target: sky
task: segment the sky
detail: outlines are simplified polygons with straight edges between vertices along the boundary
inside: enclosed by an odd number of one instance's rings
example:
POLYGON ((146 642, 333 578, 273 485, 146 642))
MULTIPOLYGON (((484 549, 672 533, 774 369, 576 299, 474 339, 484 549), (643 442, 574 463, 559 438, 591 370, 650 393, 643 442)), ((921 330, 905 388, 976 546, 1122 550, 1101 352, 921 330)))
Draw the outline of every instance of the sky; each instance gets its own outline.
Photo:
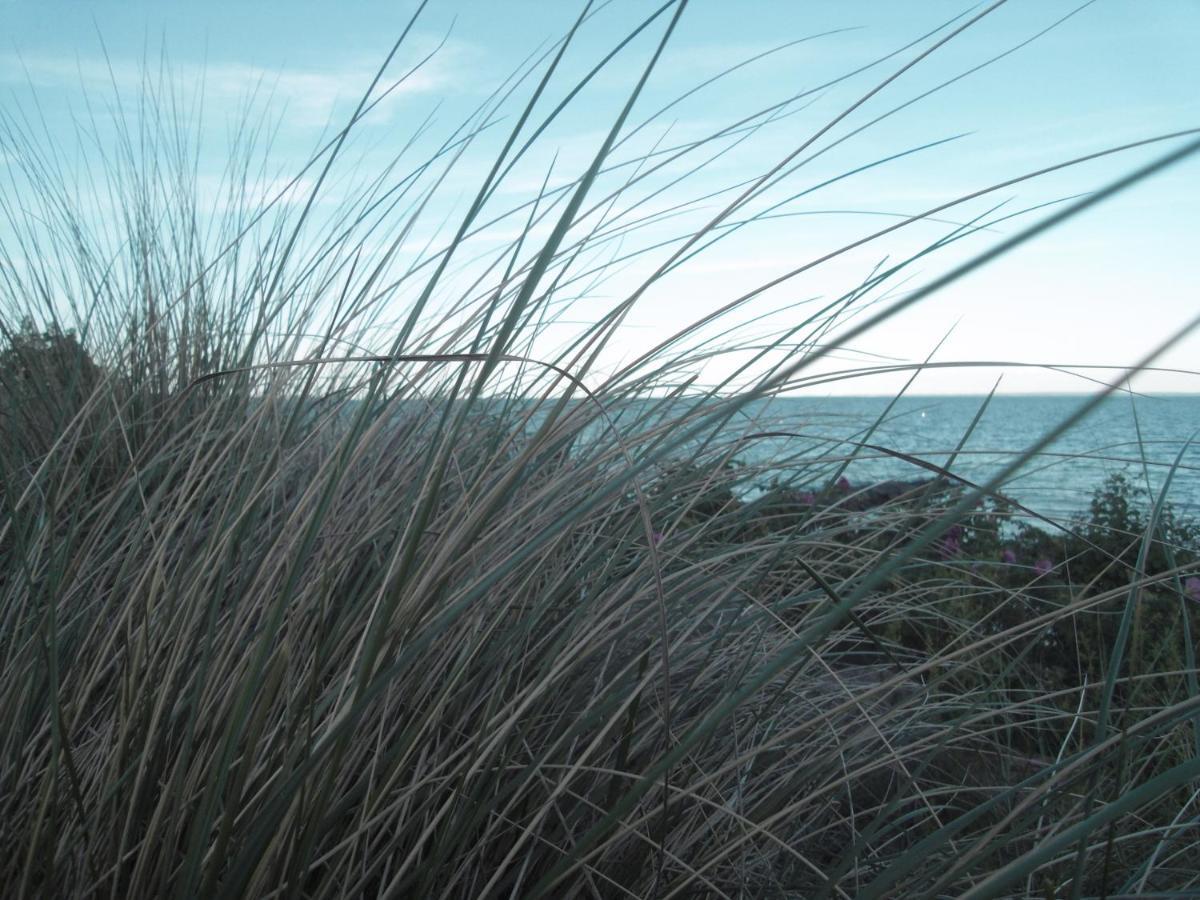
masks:
MULTIPOLYGON (((741 142, 715 142, 725 153, 672 187, 684 164, 666 168, 646 210, 666 208, 762 175, 804 146, 806 161, 745 212, 776 211, 738 229, 647 291, 629 316, 604 365, 616 368, 688 321, 862 237, 966 194, 1084 155, 1200 126, 1200 3, 1195 0, 1010 0, 871 94, 938 39, 921 37, 960 15, 959 25, 988 7, 944 0, 691 0, 639 99, 623 135, 669 101, 732 65, 775 50, 678 104, 632 136, 613 159, 627 159, 709 134, 806 90, 809 94, 741 142), (843 178, 856 169, 920 146, 924 149, 843 178)), ((10 110, 34 111, 49 137, 67 147, 81 117, 130 115, 148 73, 166 71, 191 99, 204 154, 197 185, 216 192, 234 128, 249 110, 276 125, 264 191, 284 184, 334 122, 344 121, 416 9, 415 2, 176 2, 129 0, 0 0, 0 89, 10 110)), ((922 372, 909 391, 929 394, 1001 392, 1072 392, 1095 387, 1063 368, 1107 365, 1111 370, 1076 370, 1098 378, 1138 361, 1200 313, 1200 153, 1008 252, 842 345, 837 338, 865 316, 845 320, 828 339, 842 347, 814 369, 827 372, 881 362, 995 362, 1054 365, 1055 370, 1019 365, 949 366, 922 372)), ((417 146, 436 146, 522 62, 569 30, 583 4, 561 0, 429 0, 394 63, 396 73, 433 54, 363 123, 349 169, 324 195, 330 204, 363 173, 381 169, 418 130, 417 146)), ((850 292, 876 269, 920 252, 964 223, 1040 208, 986 227, 916 261, 877 294, 881 308, 1085 195, 1186 142, 1178 138, 1071 167, 993 192, 865 243, 751 298, 739 308, 742 341, 791 325, 817 304, 850 292)), ((672 9, 627 45, 584 89, 498 189, 495 202, 512 206, 534 197, 549 169, 549 185, 562 185, 585 170, 653 52, 672 9)), ((657 7, 654 2, 611 0, 582 27, 548 96, 557 98, 657 7)), ((573 303, 561 328, 598 316, 637 287, 645 260, 634 259, 573 303)), ((445 177, 431 217, 452 222, 487 170, 486 142, 445 177)), ((709 221, 735 193, 724 193, 626 239, 648 245, 709 221)), ((817 393, 892 393, 908 375, 879 375, 818 384, 817 393)), ((1133 381, 1138 390, 1200 392, 1199 375, 1146 372, 1133 381)), ((1200 369, 1200 333, 1193 333, 1154 363, 1164 368, 1200 369)), ((735 361, 721 356, 700 374, 717 381, 735 361)), ((432 225, 411 235, 416 245, 438 237, 432 225)), ((497 240, 520 229, 514 219, 497 227, 497 240)), ((533 89, 529 80, 517 90, 516 103, 533 89)))

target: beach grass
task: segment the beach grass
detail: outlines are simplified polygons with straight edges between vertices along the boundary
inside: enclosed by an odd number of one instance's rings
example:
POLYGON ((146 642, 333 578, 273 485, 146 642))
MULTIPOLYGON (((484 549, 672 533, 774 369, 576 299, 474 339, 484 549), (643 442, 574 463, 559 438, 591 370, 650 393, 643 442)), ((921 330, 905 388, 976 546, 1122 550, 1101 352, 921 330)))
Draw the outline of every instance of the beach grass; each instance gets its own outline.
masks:
MULTIPOLYGON (((98 156, 94 207, 28 121, 5 117, 0 142, 14 173, 0 193, 0 500, 0 874, 6 895, 82 897, 927 897, 1183 895, 1199 881, 1200 703, 1196 666, 1197 531, 1160 496, 1139 498, 1127 481, 1100 486, 1090 519, 1021 527, 1038 513, 1005 502, 1003 481, 1029 463, 1053 436, 1014 456, 991 484, 964 483, 949 467, 913 464, 914 483, 883 498, 843 477, 872 436, 834 444, 793 433, 786 453, 746 464, 746 446, 780 434, 748 412, 758 402, 822 382, 813 365, 858 333, 1197 149, 1194 135, 1148 136, 1163 154, 1115 183, 1022 221, 1008 237, 889 305, 874 301, 918 260, 995 222, 1000 212, 970 222, 751 341, 739 325, 761 290, 748 291, 616 367, 600 365, 630 310, 648 290, 721 236, 860 104, 821 122, 771 167, 734 181, 695 228, 639 246, 644 226, 669 220, 644 184, 666 162, 694 176, 712 154, 795 106, 757 110, 706 138, 619 158, 642 89, 684 6, 670 1, 636 27, 654 39, 629 77, 630 92, 582 169, 515 202, 496 189, 573 95, 556 68, 574 33, 532 59, 426 158, 405 155, 328 208, 322 200, 388 79, 383 68, 353 116, 308 162, 301 203, 255 196, 262 159, 249 122, 231 149, 222 203, 205 208, 193 172, 194 128, 160 93, 140 101, 117 147, 98 156), (471 147, 497 134, 495 155, 449 229, 421 245, 428 205, 471 147), (555 331, 579 297, 633 256, 653 260, 643 283, 574 331, 555 331), (739 359, 738 372, 710 386, 696 376, 715 357, 739 359)), ((990 11, 981 7, 881 61, 865 102, 990 11)))

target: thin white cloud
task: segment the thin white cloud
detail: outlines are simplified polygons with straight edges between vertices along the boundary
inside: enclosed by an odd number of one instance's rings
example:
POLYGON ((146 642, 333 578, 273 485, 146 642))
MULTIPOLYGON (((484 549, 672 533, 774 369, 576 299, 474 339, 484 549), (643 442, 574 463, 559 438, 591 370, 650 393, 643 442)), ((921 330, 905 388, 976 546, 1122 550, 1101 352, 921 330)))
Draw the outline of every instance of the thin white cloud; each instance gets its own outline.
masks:
POLYGON ((225 212, 235 205, 243 211, 255 212, 272 203, 280 207, 293 206, 306 202, 315 187, 315 179, 309 176, 291 178, 282 176, 256 179, 231 193, 229 184, 223 176, 212 174, 201 174, 196 179, 195 196, 198 209, 225 212))
MULTIPOLYGON (((250 103, 285 109, 288 125, 309 127, 326 125, 335 114, 347 111, 357 103, 375 75, 378 60, 354 60, 326 69, 288 67, 277 69, 241 62, 168 62, 160 72, 155 60, 112 59, 48 53, 26 54, 0 53, 0 83, 29 86, 36 90, 61 89, 99 95, 115 90, 124 98, 148 89, 156 93, 165 86, 203 94, 206 107, 240 109, 250 103)), ((452 84, 456 48, 447 46, 401 82, 377 110, 374 119, 387 118, 396 98, 446 89, 452 84)), ((417 62, 418 56, 393 65, 376 90, 377 94, 391 86, 417 62)))

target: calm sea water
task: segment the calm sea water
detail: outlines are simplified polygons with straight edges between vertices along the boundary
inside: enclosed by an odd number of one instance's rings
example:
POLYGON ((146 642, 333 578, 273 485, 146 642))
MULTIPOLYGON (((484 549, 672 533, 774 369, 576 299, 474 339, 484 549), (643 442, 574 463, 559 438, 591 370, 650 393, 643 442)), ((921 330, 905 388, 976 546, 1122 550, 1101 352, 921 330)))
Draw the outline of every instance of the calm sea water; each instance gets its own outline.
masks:
MULTIPOLYGON (((1186 445, 1200 427, 1200 395, 1160 395, 1147 397, 1115 397, 1107 399, 1084 420, 1058 438, 1008 483, 1003 492, 1044 514, 1063 518, 1086 509, 1094 489, 1112 472, 1124 471, 1138 483, 1158 492, 1181 449, 1183 454, 1167 495, 1178 511, 1200 516, 1200 444, 1186 445)), ((1055 428, 1082 405, 1085 397, 1061 396, 1002 396, 993 398, 950 470, 977 483, 995 475, 1021 451, 1055 428)), ((985 398, 981 397, 901 397, 868 441, 943 465, 964 436, 985 398)), ((890 397, 855 397, 847 398, 779 398, 754 409, 761 426, 772 425, 822 438, 867 440, 864 431, 886 411, 890 397)), ((900 460, 863 449, 847 473, 852 482, 927 477, 929 473, 900 460)), ((792 438, 762 441, 741 456, 749 462, 780 453, 812 451, 812 440, 792 438)), ((819 453, 832 457, 849 454, 853 447, 824 445, 819 453)))

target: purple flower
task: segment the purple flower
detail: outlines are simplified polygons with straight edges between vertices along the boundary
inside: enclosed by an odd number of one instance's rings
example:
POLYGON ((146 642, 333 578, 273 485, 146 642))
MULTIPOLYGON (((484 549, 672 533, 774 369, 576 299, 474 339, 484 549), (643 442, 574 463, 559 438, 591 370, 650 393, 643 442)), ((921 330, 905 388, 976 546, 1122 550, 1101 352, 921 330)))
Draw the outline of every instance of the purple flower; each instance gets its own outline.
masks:
POLYGON ((1200 602, 1200 577, 1193 576, 1186 579, 1184 583, 1185 590, 1189 598, 1196 602, 1200 602))
POLYGON ((960 524, 955 524, 948 529, 943 535, 938 544, 938 550, 941 557, 945 559, 953 557, 958 555, 961 549, 961 540, 963 533, 963 529, 960 524))
POLYGON ((1041 558, 1034 564, 1034 571, 1039 577, 1044 576, 1050 572, 1053 567, 1053 564, 1051 560, 1046 558, 1041 558))
POLYGON ((951 536, 945 536, 939 543, 939 554, 944 559, 948 559, 958 555, 961 549, 960 543, 957 537, 951 536))
POLYGON ((836 483, 836 486, 841 493, 848 493, 851 489, 851 484, 845 476, 841 476, 836 483))
POLYGON ((807 505, 811 505, 816 501, 815 493, 810 491, 804 491, 799 494, 798 498, 800 503, 807 505))
POLYGON ((1017 556, 1011 548, 1005 548, 1002 553, 1001 558, 1001 562, 1007 564, 1015 564, 1017 561, 1017 556))
POLYGON ((664 538, 664 533, 657 531, 652 532, 652 538, 654 546, 658 546, 664 538))

